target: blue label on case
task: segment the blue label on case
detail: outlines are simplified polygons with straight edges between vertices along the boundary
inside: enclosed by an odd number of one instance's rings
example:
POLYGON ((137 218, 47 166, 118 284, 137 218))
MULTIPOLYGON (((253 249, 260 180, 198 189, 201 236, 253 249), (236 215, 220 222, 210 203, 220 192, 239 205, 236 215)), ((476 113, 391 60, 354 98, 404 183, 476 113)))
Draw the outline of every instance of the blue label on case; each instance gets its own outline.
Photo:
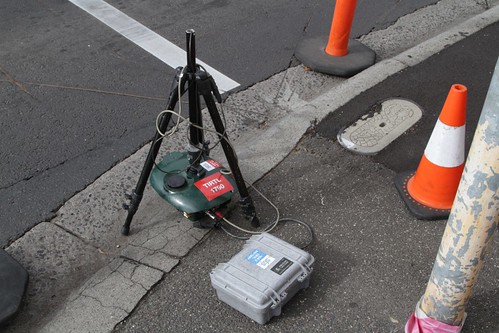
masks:
POLYGON ((247 260, 255 264, 258 264, 266 255, 267 254, 261 251, 262 250, 254 249, 251 253, 246 256, 246 260, 247 260))
POLYGON ((246 259, 259 267, 263 269, 265 269, 276 259, 272 257, 261 251, 262 250, 254 249, 250 254, 246 256, 246 259))

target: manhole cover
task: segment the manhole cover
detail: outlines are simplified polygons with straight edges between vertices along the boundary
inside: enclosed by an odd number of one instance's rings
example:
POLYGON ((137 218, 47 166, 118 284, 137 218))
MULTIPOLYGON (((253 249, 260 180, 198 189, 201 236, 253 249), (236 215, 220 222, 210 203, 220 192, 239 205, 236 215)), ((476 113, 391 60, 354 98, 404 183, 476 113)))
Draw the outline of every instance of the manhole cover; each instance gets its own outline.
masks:
POLYGON ((422 117, 422 110, 418 105, 411 101, 404 99, 394 98, 385 100, 372 106, 370 112, 362 117, 351 126, 341 129, 338 135, 338 140, 340 144, 348 150, 362 154, 374 154, 380 151, 411 127, 422 117))

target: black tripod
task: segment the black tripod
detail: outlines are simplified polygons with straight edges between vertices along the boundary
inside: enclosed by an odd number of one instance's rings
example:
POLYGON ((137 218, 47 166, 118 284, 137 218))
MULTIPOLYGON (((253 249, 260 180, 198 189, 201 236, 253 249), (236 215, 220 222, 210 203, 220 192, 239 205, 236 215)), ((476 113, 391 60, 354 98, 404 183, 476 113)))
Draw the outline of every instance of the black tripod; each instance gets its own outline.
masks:
MULTIPOLYGON (((214 96, 220 104, 222 100, 214 79, 196 63, 195 46, 195 31, 190 29, 186 31, 187 53, 187 65, 184 69, 178 68, 171 90, 166 110, 174 110, 181 94, 188 92, 190 128, 189 127, 190 147, 195 148, 188 152, 190 156, 189 172, 197 173, 202 156, 208 156, 207 143, 203 140, 202 117, 200 103, 200 96, 202 96, 220 140, 223 150, 229 164, 230 169, 240 195, 240 203, 244 217, 250 221, 253 227, 259 227, 259 223, 253 202, 250 196, 239 167, 235 153, 229 142, 223 122, 217 108, 214 96)), ((128 212, 125 223, 122 228, 122 235, 128 235, 133 217, 137 211, 143 196, 144 190, 154 165, 163 137, 161 133, 166 132, 171 119, 171 113, 164 113, 161 117, 158 128, 152 141, 152 145, 147 156, 145 163, 135 189, 131 194, 126 194, 131 203, 123 205, 128 212)))

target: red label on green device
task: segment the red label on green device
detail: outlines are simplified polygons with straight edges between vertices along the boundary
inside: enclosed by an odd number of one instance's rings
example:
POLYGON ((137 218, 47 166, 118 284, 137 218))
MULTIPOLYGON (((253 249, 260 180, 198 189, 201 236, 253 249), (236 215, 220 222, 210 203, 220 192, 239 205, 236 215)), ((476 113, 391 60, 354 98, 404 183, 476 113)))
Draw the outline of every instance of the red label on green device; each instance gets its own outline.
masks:
POLYGON ((211 201, 220 196, 228 192, 233 191, 233 187, 229 181, 219 172, 218 172, 201 179, 193 184, 201 191, 208 201, 211 201))

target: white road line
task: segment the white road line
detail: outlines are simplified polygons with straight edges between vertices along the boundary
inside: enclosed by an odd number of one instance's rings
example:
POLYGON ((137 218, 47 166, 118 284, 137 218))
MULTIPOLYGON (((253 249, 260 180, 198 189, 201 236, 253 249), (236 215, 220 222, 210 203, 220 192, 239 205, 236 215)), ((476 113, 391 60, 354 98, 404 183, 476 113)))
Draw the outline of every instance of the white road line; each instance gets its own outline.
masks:
MULTIPOLYGON (((93 16, 123 36, 153 55, 157 58, 173 68, 186 65, 186 52, 161 36, 102 0, 69 0, 69 1, 93 16)), ((197 63, 203 66, 214 78, 220 90, 227 91, 239 86, 238 83, 201 61, 197 60, 197 63)))

